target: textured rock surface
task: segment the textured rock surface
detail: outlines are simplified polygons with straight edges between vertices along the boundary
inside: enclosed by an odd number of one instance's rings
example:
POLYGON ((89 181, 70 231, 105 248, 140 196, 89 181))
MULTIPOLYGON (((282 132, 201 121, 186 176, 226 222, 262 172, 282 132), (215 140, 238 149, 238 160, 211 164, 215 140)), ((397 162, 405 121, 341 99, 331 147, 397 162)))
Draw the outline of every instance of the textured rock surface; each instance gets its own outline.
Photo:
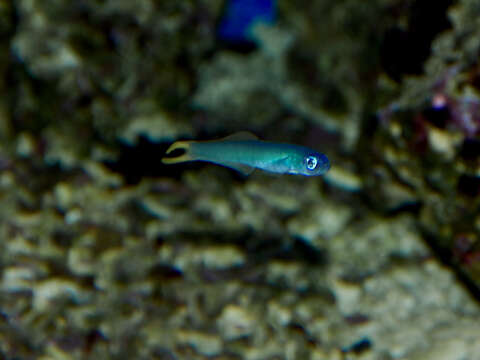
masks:
POLYGON ((278 22, 253 29, 259 46, 252 49, 234 49, 216 43, 215 28, 224 6, 222 1, 12 1, 0 2, 0 112, 0 358, 10 359, 476 359, 480 353, 480 308, 477 300, 479 275, 478 158, 478 1, 462 0, 447 10, 450 1, 439 1, 434 8, 422 1, 378 0, 365 4, 356 0, 278 1, 278 22), (169 142, 182 137, 211 138, 241 130, 252 130, 264 138, 304 144, 326 152, 334 163, 326 179, 268 175, 260 172, 246 178, 214 165, 163 166, 159 160, 169 142), (420 26, 426 16, 432 21, 427 29, 420 26))

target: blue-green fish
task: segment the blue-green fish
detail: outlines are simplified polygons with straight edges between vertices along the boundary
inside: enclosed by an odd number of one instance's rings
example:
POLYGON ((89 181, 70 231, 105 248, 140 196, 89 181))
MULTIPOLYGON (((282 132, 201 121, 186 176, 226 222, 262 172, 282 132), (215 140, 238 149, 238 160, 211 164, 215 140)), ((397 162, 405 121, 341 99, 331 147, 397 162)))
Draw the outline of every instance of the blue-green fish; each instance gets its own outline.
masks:
POLYGON ((296 174, 308 176, 324 175, 330 169, 330 163, 326 155, 303 146, 283 143, 276 143, 259 140, 255 135, 247 132, 240 132, 219 140, 209 141, 178 141, 172 144, 166 152, 167 155, 176 150, 184 150, 184 154, 174 157, 166 157, 162 159, 162 163, 169 164, 190 161, 207 161, 234 169, 246 175, 252 172, 256 168, 275 173, 290 174, 296 174))

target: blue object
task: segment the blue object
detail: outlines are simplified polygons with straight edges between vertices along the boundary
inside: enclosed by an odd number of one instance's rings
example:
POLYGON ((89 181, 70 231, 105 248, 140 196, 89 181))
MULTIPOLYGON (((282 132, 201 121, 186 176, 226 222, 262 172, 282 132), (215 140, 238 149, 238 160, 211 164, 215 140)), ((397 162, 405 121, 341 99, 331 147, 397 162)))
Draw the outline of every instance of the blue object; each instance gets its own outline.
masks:
POLYGON ((271 24, 275 21, 276 15, 276 0, 228 0, 225 13, 221 20, 217 30, 217 34, 220 40, 230 43, 256 42, 251 30, 257 23, 271 24))

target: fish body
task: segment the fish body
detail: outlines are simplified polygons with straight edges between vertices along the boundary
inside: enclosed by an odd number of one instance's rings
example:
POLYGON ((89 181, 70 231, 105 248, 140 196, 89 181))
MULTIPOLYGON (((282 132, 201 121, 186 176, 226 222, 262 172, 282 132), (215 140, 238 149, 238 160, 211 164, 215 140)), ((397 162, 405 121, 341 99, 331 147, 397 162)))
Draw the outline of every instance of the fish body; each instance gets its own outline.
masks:
POLYGON ((167 155, 177 149, 183 149, 185 153, 176 157, 166 157, 161 160, 167 164, 189 161, 206 161, 232 168, 245 174, 249 174, 255 168, 275 173, 290 174, 296 174, 308 176, 322 175, 330 169, 330 162, 325 155, 303 146, 283 143, 277 143, 259 140, 252 134, 243 132, 232 135, 226 138, 215 141, 183 141, 175 142, 167 151, 167 155))

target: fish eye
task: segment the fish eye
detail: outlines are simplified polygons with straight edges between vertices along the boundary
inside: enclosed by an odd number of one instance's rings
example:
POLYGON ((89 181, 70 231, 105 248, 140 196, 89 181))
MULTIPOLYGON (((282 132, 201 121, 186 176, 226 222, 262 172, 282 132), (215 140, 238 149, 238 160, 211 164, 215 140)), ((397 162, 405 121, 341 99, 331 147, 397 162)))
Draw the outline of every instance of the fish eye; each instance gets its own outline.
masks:
POLYGON ((311 156, 307 156, 305 159, 306 168, 311 171, 315 169, 317 167, 318 161, 317 157, 310 155, 311 156))

